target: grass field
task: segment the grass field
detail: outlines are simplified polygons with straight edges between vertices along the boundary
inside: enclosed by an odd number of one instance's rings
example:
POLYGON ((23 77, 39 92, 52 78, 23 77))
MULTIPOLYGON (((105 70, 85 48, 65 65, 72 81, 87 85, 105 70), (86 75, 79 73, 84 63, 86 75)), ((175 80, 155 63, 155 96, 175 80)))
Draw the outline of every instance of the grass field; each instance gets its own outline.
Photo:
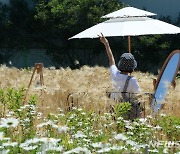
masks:
MULTIPOLYGON (((37 94, 39 97, 39 102, 38 106, 44 109, 48 107, 50 111, 54 111, 59 107, 66 110, 68 102, 73 101, 74 105, 80 105, 78 106, 87 110, 91 109, 95 111, 107 112, 106 108, 109 103, 115 103, 107 99, 106 94, 107 91, 112 91, 112 85, 109 73, 109 69, 102 67, 91 67, 85 66, 78 70, 64 69, 62 68, 57 70, 53 69, 43 69, 44 81, 44 85, 42 88, 39 84, 39 76, 36 72, 31 85, 28 94, 37 94)), ((1 79, 0 84, 1 88, 10 87, 19 88, 23 87, 27 89, 29 83, 32 75, 33 70, 27 70, 25 69, 21 70, 13 68, 8 68, 3 65, 0 69, 1 72, 0 77, 1 79)), ((180 89, 180 80, 176 79, 176 89, 170 89, 170 90, 165 101, 165 108, 161 111, 178 117, 180 117, 180 107, 178 104, 180 101, 180 95, 179 97, 180 89)), ((152 79, 158 77, 148 73, 134 72, 132 75, 138 79, 139 84, 141 88, 141 93, 139 99, 144 102, 149 103, 149 96, 144 93, 154 93, 153 88, 152 79)), ((147 110, 148 106, 147 104, 147 110)))
POLYGON ((111 78, 110 80, 109 69, 102 67, 91 67, 85 66, 80 69, 74 70, 67 68, 56 69, 52 68, 48 69, 43 69, 44 82, 44 86, 40 86, 39 76, 36 72, 28 92, 27 88, 31 78, 33 69, 24 69, 20 70, 15 68, 8 68, 5 66, 1 66, 0 83, 0 108, 1 112, 0 129, 0 152, 9 153, 38 153, 42 152, 51 153, 121 153, 142 153, 147 150, 150 153, 176 153, 180 152, 180 148, 179 144, 180 138, 180 108, 179 104, 180 100, 180 80, 176 79, 176 89, 171 88, 164 103, 164 108, 160 111, 159 116, 154 117, 151 113, 149 106, 149 97, 146 93, 153 93, 152 79, 158 77, 148 73, 135 72, 131 74, 137 78, 142 91, 138 96, 139 100, 145 104, 146 116, 133 122, 126 120, 121 117, 121 113, 116 109, 114 113, 110 113, 110 105, 116 106, 116 103, 106 97, 106 91, 112 91, 111 78), (27 91, 26 102, 24 100, 27 91))

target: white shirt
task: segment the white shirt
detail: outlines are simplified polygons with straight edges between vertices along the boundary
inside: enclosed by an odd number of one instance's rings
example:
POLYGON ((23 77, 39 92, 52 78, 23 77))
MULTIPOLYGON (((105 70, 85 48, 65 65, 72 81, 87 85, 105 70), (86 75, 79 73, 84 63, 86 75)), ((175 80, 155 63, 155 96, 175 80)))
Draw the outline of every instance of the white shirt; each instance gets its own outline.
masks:
MULTIPOLYGON (((123 92, 124 87, 126 80, 128 76, 129 75, 121 74, 120 72, 117 68, 116 65, 112 65, 110 68, 110 73, 114 89, 115 92, 123 92)), ((127 86, 127 91, 125 92, 132 93, 138 93, 140 92, 140 88, 136 79, 137 78, 131 77, 129 81, 128 88, 127 86)), ((120 95, 121 94, 114 94, 116 95, 112 96, 114 99, 118 99, 120 95)))

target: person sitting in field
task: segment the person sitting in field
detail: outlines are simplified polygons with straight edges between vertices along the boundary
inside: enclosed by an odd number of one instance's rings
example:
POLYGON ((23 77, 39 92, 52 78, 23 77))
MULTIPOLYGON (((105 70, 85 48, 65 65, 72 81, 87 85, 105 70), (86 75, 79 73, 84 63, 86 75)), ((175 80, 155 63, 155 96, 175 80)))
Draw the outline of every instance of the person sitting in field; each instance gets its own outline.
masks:
MULTIPOLYGON (((107 54, 109 59, 110 71, 111 78, 113 83, 114 91, 116 92, 111 93, 111 96, 109 96, 115 100, 120 100, 118 99, 122 98, 124 99, 120 101, 123 102, 127 102, 128 100, 131 104, 131 102, 129 101, 132 96, 133 98, 133 94, 141 92, 140 91, 140 87, 138 83, 136 78, 131 76, 131 74, 137 66, 137 63, 134 57, 131 53, 126 53, 122 54, 118 63, 118 67, 116 66, 114 57, 109 44, 108 40, 104 37, 102 33, 99 36, 100 40, 104 45, 106 49, 107 54)), ((132 103, 131 105, 133 105, 132 103)))

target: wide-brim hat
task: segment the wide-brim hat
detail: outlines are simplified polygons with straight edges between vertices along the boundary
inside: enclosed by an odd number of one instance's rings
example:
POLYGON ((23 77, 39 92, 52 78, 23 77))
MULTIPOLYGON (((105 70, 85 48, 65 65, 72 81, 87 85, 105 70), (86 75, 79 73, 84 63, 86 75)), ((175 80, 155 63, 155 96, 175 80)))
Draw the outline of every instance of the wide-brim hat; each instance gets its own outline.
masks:
POLYGON ((135 70, 134 69, 137 67, 137 63, 134 57, 131 53, 125 53, 121 55, 118 65, 118 69, 121 71, 131 72, 135 70))

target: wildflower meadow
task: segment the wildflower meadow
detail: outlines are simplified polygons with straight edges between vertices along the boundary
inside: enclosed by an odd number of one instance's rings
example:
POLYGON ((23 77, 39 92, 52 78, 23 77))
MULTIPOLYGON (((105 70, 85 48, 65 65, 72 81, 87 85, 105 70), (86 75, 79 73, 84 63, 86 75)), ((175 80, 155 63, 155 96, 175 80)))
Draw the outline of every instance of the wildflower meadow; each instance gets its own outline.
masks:
MULTIPOLYGON (((143 98, 146 105, 146 115, 142 118, 136 119, 132 121, 125 118, 125 114, 130 108, 129 103, 125 102, 120 104, 112 102, 105 97, 105 91, 111 89, 108 77, 108 69, 96 67, 94 68, 83 68, 84 75, 81 70, 74 70, 66 69, 58 70, 52 69, 48 70, 44 70, 45 87, 38 87, 35 80, 27 94, 27 84, 33 71, 27 70, 9 69, 1 65, 1 70, 6 78, 1 73, 0 102, 0 153, 5 154, 27 153, 30 154, 50 154, 61 153, 66 154, 83 153, 87 154, 94 153, 106 153, 110 154, 129 153, 180 153, 180 119, 175 108, 173 115, 171 110, 173 106, 167 105, 164 110, 157 115, 152 114, 148 106, 148 99, 149 95, 143 98), (115 107, 113 112, 108 109, 113 105, 115 107), (79 79, 77 75, 79 73, 79 79)), ((150 74, 137 73, 136 75, 140 83, 143 90, 150 93, 151 87, 147 85, 145 88, 144 82, 148 83, 153 76, 150 74), (141 81, 141 75, 144 76, 141 81)), ((166 102, 174 101, 169 95, 178 96, 173 90, 169 92, 166 102)), ((178 106, 177 102, 173 102, 178 106)), ((177 83, 180 81, 177 78, 177 83)))

